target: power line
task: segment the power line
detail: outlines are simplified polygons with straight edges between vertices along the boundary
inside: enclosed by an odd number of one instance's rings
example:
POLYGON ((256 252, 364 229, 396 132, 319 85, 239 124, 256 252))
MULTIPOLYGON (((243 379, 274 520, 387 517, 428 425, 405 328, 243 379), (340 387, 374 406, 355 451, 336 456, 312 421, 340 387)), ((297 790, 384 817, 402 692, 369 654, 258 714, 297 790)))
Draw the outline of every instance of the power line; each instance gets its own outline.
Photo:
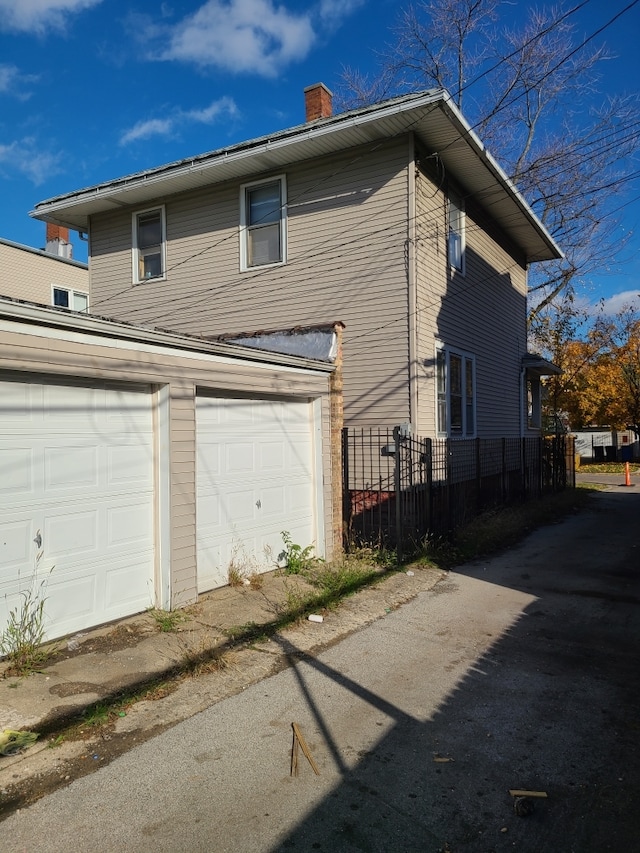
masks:
MULTIPOLYGON (((172 272, 178 267, 183 265, 209 252, 228 241, 237 237, 237 230, 232 233, 227 235, 184 258, 172 266, 168 267, 167 272, 172 272)), ((340 174, 356 162, 375 150, 383 142, 378 142, 377 144, 344 165, 341 169, 337 170, 329 176, 324 177, 322 181, 318 181, 313 187, 306 188, 305 192, 300 194, 294 201, 296 201, 323 185, 334 177, 340 174)), ((234 279, 222 284, 216 284, 209 288, 203 293, 199 293, 197 297, 198 302, 194 302, 194 295, 190 294, 183 298, 189 300, 192 311, 207 298, 207 293, 220 292, 224 289, 232 287, 237 287, 237 280, 234 279)), ((600 28, 587 39, 578 47, 561 60, 547 75, 543 75, 539 82, 559 67, 593 38, 623 14, 637 4, 640 0, 635 0, 623 10, 611 19, 607 24, 600 28)), ((96 302, 91 303, 94 308, 126 294, 131 295, 135 288, 129 285, 126 289, 115 294, 111 294, 96 302)), ((586 3, 582 3, 562 17, 560 21, 579 10, 586 3)), ((164 317, 168 316, 168 312, 164 312, 151 320, 156 322, 164 317)), ((310 263, 312 256, 308 256, 302 260, 310 263)), ((257 278, 263 273, 259 270, 252 278, 257 278)), ((476 194, 467 194, 466 198, 471 198, 476 194)), ((170 310, 172 314, 175 305, 175 300, 170 310)), ((531 41, 541 36, 541 34, 537 34, 531 41)), ((519 51, 514 51, 510 56, 515 55, 519 51)), ((246 289, 247 283, 245 280, 244 286, 246 289)), ((491 207, 485 203, 484 207, 491 207)), ((515 99, 509 103, 514 103, 515 99)), ((403 130, 403 134, 407 132, 403 130)))

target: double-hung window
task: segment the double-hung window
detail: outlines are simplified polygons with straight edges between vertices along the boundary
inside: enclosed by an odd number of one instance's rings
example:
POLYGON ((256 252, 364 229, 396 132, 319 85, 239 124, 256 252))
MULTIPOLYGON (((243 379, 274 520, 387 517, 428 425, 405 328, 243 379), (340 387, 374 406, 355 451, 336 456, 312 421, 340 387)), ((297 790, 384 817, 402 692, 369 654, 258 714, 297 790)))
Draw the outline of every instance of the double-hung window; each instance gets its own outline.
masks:
POLYGON ((57 307, 67 308, 75 311, 88 313, 88 295, 87 293, 63 287, 53 286, 52 291, 52 304, 57 307))
POLYGON ((241 189, 241 269, 245 270, 266 265, 283 264, 286 260, 286 184, 284 176, 261 182, 245 185, 241 189))
POLYGON ((453 193, 450 193, 448 207, 449 226, 448 239, 448 247, 449 263, 452 268, 457 271, 464 274, 465 264, 465 215, 463 202, 461 198, 453 193))
POLYGON ((470 354, 443 348, 436 351, 437 431, 439 435, 455 438, 466 438, 473 437, 476 431, 475 404, 475 358, 470 354))
POLYGON ((164 207, 137 212, 133 215, 133 276, 135 284, 150 280, 163 278, 165 274, 165 256, 166 248, 165 225, 165 215, 164 207))

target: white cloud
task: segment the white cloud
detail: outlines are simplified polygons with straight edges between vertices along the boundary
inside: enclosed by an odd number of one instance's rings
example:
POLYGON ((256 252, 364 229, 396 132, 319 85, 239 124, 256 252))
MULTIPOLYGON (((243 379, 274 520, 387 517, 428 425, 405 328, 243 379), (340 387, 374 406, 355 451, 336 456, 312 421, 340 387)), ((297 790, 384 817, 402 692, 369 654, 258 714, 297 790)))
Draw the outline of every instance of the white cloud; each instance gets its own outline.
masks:
POLYGON ((43 150, 34 138, 29 137, 19 141, 15 141, 8 145, 0 145, 0 166, 11 171, 24 175, 36 185, 40 185, 53 176, 62 172, 61 163, 63 159, 61 155, 56 155, 43 150))
POLYGON ((153 136, 169 136, 172 131, 174 123, 172 119, 152 119, 150 120, 138 122, 121 136, 120 143, 125 144, 135 141, 149 138, 153 136))
POLYGON ((27 100, 32 94, 26 90, 27 85, 36 81, 38 77, 34 75, 23 75, 16 66, 0 64, 0 94, 7 94, 22 100, 27 100))
POLYGON ((635 290, 624 291, 607 298, 602 301, 602 310, 605 315, 614 315, 626 308, 632 307, 640 311, 640 286, 635 290))
POLYGON ((14 30, 33 33, 41 35, 50 29, 64 30, 68 15, 75 13, 99 4, 103 0, 0 0, 0 29, 14 30))
POLYGON ((326 23, 336 25, 341 23, 343 19, 351 14, 365 4, 365 0, 320 0, 319 7, 319 14, 321 19, 326 23))
POLYGON ((282 67, 306 57, 315 41, 315 37, 310 13, 296 14, 270 0, 208 0, 196 13, 184 19, 171 33, 169 46, 161 53, 160 58, 178 60, 204 66, 213 66, 234 72, 250 72, 266 76, 275 76, 282 67))
POLYGON ((184 124, 195 123, 211 125, 221 117, 233 118, 239 114, 235 102, 230 97, 224 97, 213 102, 208 106, 202 109, 185 111, 176 109, 172 114, 161 119, 153 119, 139 122, 130 129, 124 132, 120 139, 120 144, 125 145, 132 142, 156 136, 163 136, 167 137, 177 132, 184 124))

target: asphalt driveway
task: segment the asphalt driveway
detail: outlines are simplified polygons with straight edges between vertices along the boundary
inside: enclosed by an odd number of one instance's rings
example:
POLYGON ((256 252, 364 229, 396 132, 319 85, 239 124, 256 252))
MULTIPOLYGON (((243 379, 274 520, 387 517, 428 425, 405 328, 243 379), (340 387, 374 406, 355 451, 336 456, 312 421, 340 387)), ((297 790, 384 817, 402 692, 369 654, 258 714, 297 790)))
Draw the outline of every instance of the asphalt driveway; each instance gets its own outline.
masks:
POLYGON ((172 728, 93 773, 12 816, 3 823, 3 848, 9 851, 244 851, 449 851, 587 852, 637 850, 640 834, 640 745, 638 641, 640 637, 640 570, 638 525, 640 498, 636 489, 616 486, 595 496, 592 509, 532 534, 522 545, 495 558, 464 566, 410 602, 317 655, 300 655, 291 639, 278 638, 292 666, 172 728), (290 774, 291 721, 299 723, 320 772, 317 776, 301 754, 299 777, 290 774), (527 789, 548 795, 533 799, 533 813, 516 815, 510 789, 527 789))

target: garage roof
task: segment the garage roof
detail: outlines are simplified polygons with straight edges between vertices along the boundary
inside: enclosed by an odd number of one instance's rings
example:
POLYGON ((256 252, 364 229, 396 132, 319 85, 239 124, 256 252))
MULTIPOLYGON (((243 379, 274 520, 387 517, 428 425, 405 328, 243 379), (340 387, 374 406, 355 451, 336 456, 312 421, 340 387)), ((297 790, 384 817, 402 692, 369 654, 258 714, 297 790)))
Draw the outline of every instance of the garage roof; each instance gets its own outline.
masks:
POLYGON ((412 132, 429 152, 437 153, 446 170, 483 206, 524 253, 528 262, 562 257, 562 252, 530 207, 472 130, 445 90, 431 90, 387 100, 381 103, 311 122, 270 135, 140 172, 40 202, 31 213, 32 217, 64 226, 80 232, 88 230, 90 216, 128 206, 142 206, 153 200, 205 186, 284 167, 290 164, 329 155, 352 147, 412 132))

